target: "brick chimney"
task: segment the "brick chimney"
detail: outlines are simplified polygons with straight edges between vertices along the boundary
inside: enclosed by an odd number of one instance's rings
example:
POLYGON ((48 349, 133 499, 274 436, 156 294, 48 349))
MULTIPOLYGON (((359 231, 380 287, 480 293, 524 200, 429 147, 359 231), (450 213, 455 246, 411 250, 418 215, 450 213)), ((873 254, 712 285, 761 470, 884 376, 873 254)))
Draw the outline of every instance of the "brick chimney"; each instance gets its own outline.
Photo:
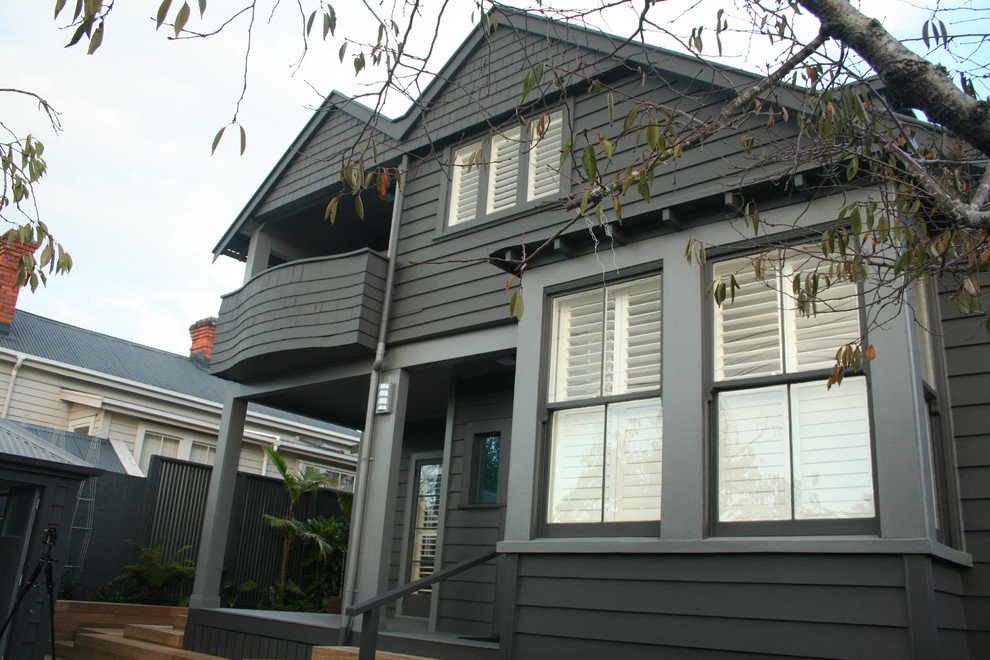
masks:
POLYGON ((8 233, 0 238, 0 332, 8 332, 13 318, 20 287, 16 286, 19 262, 23 254, 33 254, 37 248, 37 244, 25 244, 18 241, 12 234, 8 233))
POLYGON ((215 337, 217 321, 217 317, 209 317, 200 320, 193 324, 189 329, 192 342, 190 349, 190 357, 208 364, 212 357, 213 347, 215 337))

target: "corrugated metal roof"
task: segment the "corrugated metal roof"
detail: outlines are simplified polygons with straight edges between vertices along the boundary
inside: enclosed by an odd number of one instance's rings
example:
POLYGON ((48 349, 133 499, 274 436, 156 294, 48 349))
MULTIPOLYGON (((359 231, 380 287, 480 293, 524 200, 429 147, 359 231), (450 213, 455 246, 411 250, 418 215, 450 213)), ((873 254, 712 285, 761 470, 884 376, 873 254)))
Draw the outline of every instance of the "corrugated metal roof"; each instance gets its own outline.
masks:
POLYGON ((0 454, 6 454, 23 458, 30 458, 79 467, 92 468, 90 464, 82 459, 44 440, 18 425, 8 420, 0 419, 0 454))
POLYGON ((16 424, 38 437, 58 447, 96 467, 106 471, 125 474, 127 473, 114 450, 107 439, 88 435, 15 420, 7 420, 16 424))
MULTIPOLYGON (((5 335, 0 334, 0 347, 23 354, 62 363, 188 396, 222 404, 225 381, 208 373, 206 367, 191 358, 80 328, 17 309, 9 333, 5 335)), ((360 435, 352 429, 268 407, 250 404, 252 411, 354 437, 360 435)))

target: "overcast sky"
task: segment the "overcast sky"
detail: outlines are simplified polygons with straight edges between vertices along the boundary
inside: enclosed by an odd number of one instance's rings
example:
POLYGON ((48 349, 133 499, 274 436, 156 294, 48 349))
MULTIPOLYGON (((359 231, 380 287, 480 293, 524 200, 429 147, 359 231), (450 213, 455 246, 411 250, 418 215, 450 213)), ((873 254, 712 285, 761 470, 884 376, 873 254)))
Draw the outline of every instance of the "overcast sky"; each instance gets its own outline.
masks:
MULTIPOLYGON (((44 141, 49 172, 36 190, 40 214, 76 262, 70 275, 51 279, 47 288, 22 292, 18 308, 100 332, 184 355, 189 347, 188 325, 218 312, 221 295, 240 287, 244 265, 225 257, 213 262, 212 248, 312 114, 312 107, 334 88, 349 94, 360 93, 349 60, 339 64, 336 45, 310 50, 303 67, 292 75, 300 50, 298 14, 282 10, 275 25, 259 15, 249 63, 249 85, 240 118, 247 131, 247 153, 240 157, 236 135, 229 135, 211 158, 212 136, 231 119, 241 89, 245 42, 243 30, 204 40, 166 41, 164 28, 156 34, 149 15, 159 2, 117 2, 101 49, 88 57, 83 47, 63 48, 70 35, 58 29, 51 19, 52 0, 0 4, 0 86, 26 89, 43 95, 61 114, 63 131, 56 137, 33 103, 9 94, 0 94, 0 120, 18 134, 33 133, 44 141)), ((450 3, 463 14, 451 16, 437 48, 448 56, 471 31, 468 1, 450 3)), ((694 3, 672 0, 662 6, 671 12, 694 3)), ((219 13, 224 3, 211 1, 209 11, 219 13)), ((878 12, 883 3, 872 3, 870 10, 878 12)), ((348 25, 345 13, 338 25, 348 25)))
MULTIPOLYGON (((0 87, 23 88, 43 95, 61 114, 63 131, 56 137, 31 100, 0 93, 0 121, 19 134, 33 133, 44 141, 49 171, 36 190, 41 216, 74 258, 70 275, 53 279, 37 292, 22 291, 17 307, 58 320, 177 353, 189 351, 188 325, 218 312, 221 294, 237 289, 243 279, 243 264, 223 256, 213 264, 212 248, 312 114, 311 108, 334 88, 357 93, 350 61, 340 66, 336 47, 311 50, 302 69, 293 76, 293 66, 299 55, 298 16, 284 10, 281 24, 267 25, 267 17, 258 17, 251 55, 248 91, 240 118, 247 131, 247 152, 240 157, 235 130, 210 157, 213 135, 231 119, 241 88, 245 41, 243 31, 205 40, 168 42, 148 18, 157 2, 117 2, 102 47, 91 57, 80 47, 64 49, 70 35, 57 29, 51 18, 52 1, 0 3, 0 87)), ((219 12, 223 3, 211 2, 209 11, 219 12)))

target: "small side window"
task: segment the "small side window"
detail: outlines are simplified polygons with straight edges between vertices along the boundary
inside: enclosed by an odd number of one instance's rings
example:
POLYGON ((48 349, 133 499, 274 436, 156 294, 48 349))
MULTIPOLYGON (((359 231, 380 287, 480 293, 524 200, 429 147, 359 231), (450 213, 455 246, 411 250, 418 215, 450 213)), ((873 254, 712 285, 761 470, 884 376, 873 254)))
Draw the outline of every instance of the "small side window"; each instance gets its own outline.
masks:
POLYGON ((501 432, 476 433, 473 438, 472 456, 470 504, 495 504, 498 500, 498 494, 501 452, 501 432))

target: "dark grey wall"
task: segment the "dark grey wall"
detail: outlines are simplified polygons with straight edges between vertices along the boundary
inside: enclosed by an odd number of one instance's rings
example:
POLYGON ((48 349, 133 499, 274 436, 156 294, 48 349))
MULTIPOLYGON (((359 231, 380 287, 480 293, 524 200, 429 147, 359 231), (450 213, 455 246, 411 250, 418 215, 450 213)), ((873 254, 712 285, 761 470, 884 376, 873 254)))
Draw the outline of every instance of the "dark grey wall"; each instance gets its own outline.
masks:
POLYGON ((943 297, 941 301, 946 363, 952 407, 951 414, 955 439, 955 449, 965 548, 972 556, 974 564, 972 569, 962 571, 962 602, 965 609, 971 658, 990 657, 990 338, 983 326, 984 319, 977 316, 961 316, 954 303, 943 297))
MULTIPOLYGON (((442 567, 450 567, 492 551, 500 539, 504 515, 504 492, 499 492, 499 501, 494 505, 472 505, 469 500, 471 484, 469 444, 475 433, 501 431, 502 437, 500 469, 507 469, 512 406, 512 373, 459 379, 457 387, 454 433, 447 484, 447 511, 445 523, 442 567)), ((495 628, 496 564, 488 563, 451 578, 441 585, 438 624, 438 629, 476 636, 491 636, 495 628)))
POLYGON ((339 181, 339 174, 343 153, 355 147, 360 148, 360 137, 373 138, 376 142, 379 155, 388 158, 386 145, 391 141, 380 132, 369 127, 359 119, 344 112, 329 111, 320 114, 326 118, 306 143, 302 151, 291 156, 292 161, 258 209, 257 214, 264 214, 285 204, 291 204, 307 196, 318 192, 339 181))
POLYGON ((826 555, 549 555, 520 556, 513 657, 519 659, 565 657, 575 660, 586 658, 685 657, 737 657, 757 653, 759 657, 912 658, 904 564, 900 556, 826 555))

